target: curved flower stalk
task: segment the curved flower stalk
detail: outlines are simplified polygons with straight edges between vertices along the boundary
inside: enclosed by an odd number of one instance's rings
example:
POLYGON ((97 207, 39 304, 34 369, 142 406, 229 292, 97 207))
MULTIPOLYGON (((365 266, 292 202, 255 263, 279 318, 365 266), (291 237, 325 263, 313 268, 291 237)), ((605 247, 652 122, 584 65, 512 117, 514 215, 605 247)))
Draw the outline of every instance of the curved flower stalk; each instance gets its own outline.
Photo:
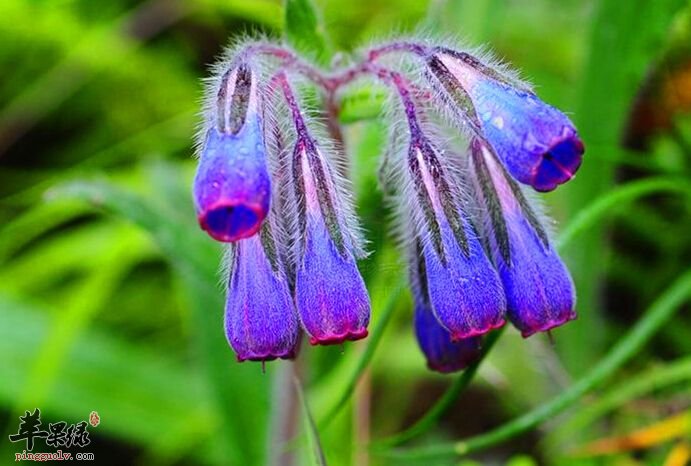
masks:
POLYGON ((537 332, 546 331, 576 318, 574 286, 569 273, 549 241, 548 236, 538 217, 516 183, 506 172, 489 147, 477 139, 471 143, 471 172, 476 185, 475 191, 481 208, 487 218, 485 224, 495 263, 503 284, 508 304, 508 317, 526 338, 537 332))
POLYGON ((200 159, 193 187, 195 205, 200 225, 212 238, 224 242, 231 242, 254 235, 258 231, 270 208, 271 186, 267 165, 262 116, 262 101, 259 85, 260 72, 251 61, 241 59, 223 74, 217 85, 211 91, 216 97, 207 117, 212 123, 204 130, 203 140, 199 149, 200 159))
POLYGON ((414 328, 418 344, 426 359, 428 368, 441 373, 451 373, 464 369, 478 358, 480 354, 481 337, 472 337, 455 341, 451 340, 451 335, 437 320, 433 313, 427 290, 427 279, 424 263, 421 259, 421 245, 417 240, 409 255, 409 276, 414 302, 414 328))
POLYGON ((370 313, 369 297, 355 260, 360 250, 357 234, 352 227, 354 220, 347 218, 349 214, 348 200, 337 186, 339 182, 336 171, 310 132, 286 75, 280 74, 278 79, 295 128, 296 139, 291 162, 292 176, 289 181, 293 188, 296 219, 291 228, 293 237, 293 259, 295 271, 295 302, 301 322, 313 345, 337 344, 347 340, 356 340, 366 337, 370 313))
POLYGON ((289 281, 271 229, 270 222, 265 222, 260 234, 237 242, 229 246, 228 262, 229 272, 228 288, 225 312, 225 327, 227 340, 236 353, 238 361, 266 361, 276 359, 292 359, 296 354, 299 338, 299 325, 289 286, 289 281))
POLYGON ((433 47, 426 57, 429 80, 460 123, 470 126, 478 136, 489 143, 513 177, 539 191, 550 191, 573 178, 581 164, 584 147, 573 124, 566 115, 541 100, 526 86, 508 74, 484 64, 472 55, 442 47, 433 47))
POLYGON ((413 227, 402 232, 403 239, 412 236, 421 240, 421 253, 426 272, 427 290, 433 314, 455 341, 483 334, 504 324, 505 301, 500 281, 461 202, 461 182, 428 138, 420 125, 416 103, 405 82, 399 74, 392 72, 390 76, 402 100, 408 124, 408 147, 392 165, 401 172, 400 181, 403 186, 398 202, 401 216, 411 215, 413 227))

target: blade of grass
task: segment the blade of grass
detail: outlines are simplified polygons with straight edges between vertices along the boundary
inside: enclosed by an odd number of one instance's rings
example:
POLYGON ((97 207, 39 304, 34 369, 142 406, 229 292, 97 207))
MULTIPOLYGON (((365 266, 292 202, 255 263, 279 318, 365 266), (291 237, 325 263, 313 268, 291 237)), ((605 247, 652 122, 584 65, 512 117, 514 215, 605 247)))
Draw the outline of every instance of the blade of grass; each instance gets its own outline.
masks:
POLYGON ((318 466, 326 466, 327 464, 319 436, 318 430, 310 411, 301 385, 299 380, 295 376, 294 381, 294 386, 300 402, 304 426, 307 436, 308 442, 313 453, 313 463, 318 466))
POLYGON ((630 377, 598 398, 595 402, 579 410, 574 416, 551 433, 547 439, 552 442, 569 439, 573 432, 582 431, 590 424, 600 417, 634 399, 642 396, 650 392, 683 382, 691 381, 691 357, 687 357, 661 367, 657 367, 634 376, 630 377))
POLYGON ((620 339, 610 351, 584 376, 558 396, 528 412, 486 433, 453 443, 437 445, 420 449, 375 450, 378 454, 402 461, 430 461, 435 459, 456 457, 485 449, 524 433, 568 408, 588 392, 598 387, 611 375, 639 351, 643 346, 674 314, 677 309, 691 297, 691 269, 674 282, 648 309, 643 316, 624 337, 620 339))
POLYGON ((559 249, 564 249, 581 233, 601 223, 604 217, 611 212, 622 208, 634 201, 647 195, 664 192, 679 192, 691 197, 691 189, 687 180, 659 177, 630 182, 614 189, 607 194, 601 197, 580 211, 576 215, 561 232, 556 243, 559 249))
POLYGON ((611 454, 631 450, 647 448, 663 443, 672 439, 687 437, 691 430, 691 410, 674 415, 646 427, 642 428, 621 436, 610 437, 596 440, 585 445, 572 452, 574 456, 597 456, 611 454))
MULTIPOLYGON (((149 0, 123 15, 120 19, 87 29, 80 42, 72 45, 63 61, 48 69, 33 82, 28 84, 4 108, 0 109, 0 154, 32 128, 34 124, 73 95, 102 69, 106 60, 123 60, 143 42, 132 37, 122 33, 133 29, 133 25, 156 8, 160 0, 149 0), (100 61, 91 60, 89 68, 83 66, 84 58, 100 56, 100 61), (94 53, 94 50, 102 50, 101 54, 94 53)), ((168 14, 157 21, 149 21, 150 28, 145 36, 140 34, 139 39, 146 39, 188 14, 194 9, 182 2, 175 1, 165 10, 168 14)))
POLYGON ((218 287, 217 269, 220 258, 219 247, 198 230, 191 217, 188 224, 176 218, 164 215, 163 211, 142 197, 105 182, 78 182, 65 185, 53 191, 52 196, 79 198, 124 217, 148 231, 160 246, 173 266, 183 286, 192 314, 193 331, 201 359, 205 365, 209 390, 223 421, 220 431, 222 447, 226 450, 224 456, 229 464, 261 464, 264 453, 264 445, 267 423, 267 412, 259 407, 268 405, 268 377, 263 378, 260 370, 255 365, 238 365, 234 360, 223 335, 222 324, 223 296, 218 287))
MULTIPOLYGON (((202 374, 194 368, 184 366, 168 354, 152 350, 151 345, 136 344, 114 336, 102 328, 92 325, 87 332, 83 332, 77 336, 58 377, 40 406, 48 420, 83 420, 91 408, 97 410, 104 421, 98 428, 103 435, 154 450, 166 451, 175 437, 199 441, 211 437, 219 423, 218 416, 204 390, 202 374), (195 427, 194 437, 188 433, 195 427)), ((0 292, 0 354, 6 355, 0 367, 0 401, 4 404, 16 404, 16 400, 25 397, 26 368, 31 367, 40 351, 41 342, 47 339, 54 324, 50 316, 59 314, 44 304, 35 303, 0 292)))
MULTIPOLYGON (((599 158, 607 146, 610 153, 618 151, 632 102, 651 66, 663 53, 671 25, 684 0, 636 1, 602 0, 597 2, 592 19, 587 55, 581 76, 575 82, 581 86, 577 104, 573 106, 575 122, 588 150, 583 165, 579 170, 577 179, 561 188, 556 195, 562 200, 570 213, 577 214, 583 207, 612 189, 616 167, 599 158)), ((605 228, 603 224, 592 229, 582 236, 580 244, 587 245, 565 254, 578 292, 579 307, 593 311, 599 309, 602 295, 600 287, 604 270, 602 258, 606 255, 605 228)), ((580 314, 578 321, 564 328, 560 336, 560 355, 570 373, 578 377, 591 369, 605 349, 606 330, 599 311, 580 314)))
POLYGON ((666 458, 663 466, 684 466, 688 465, 691 460, 691 444, 686 440, 680 440, 672 449, 669 454, 666 458))
POLYGON ((8 222, 0 228, 0 263, 5 262, 10 256, 37 237, 49 230, 63 223, 90 212, 92 210, 81 202, 72 200, 68 200, 64 202, 44 203, 40 204, 8 222))

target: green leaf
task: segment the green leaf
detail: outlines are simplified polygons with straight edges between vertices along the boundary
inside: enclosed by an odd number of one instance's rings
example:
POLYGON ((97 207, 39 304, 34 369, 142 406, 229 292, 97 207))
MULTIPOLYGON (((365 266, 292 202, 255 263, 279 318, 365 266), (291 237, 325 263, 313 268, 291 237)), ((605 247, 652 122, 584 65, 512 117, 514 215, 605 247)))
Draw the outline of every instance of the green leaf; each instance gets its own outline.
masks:
POLYGON ((318 63, 323 64, 327 64, 332 54, 330 43, 327 38, 327 34, 314 5, 311 0, 285 0, 285 36, 289 44, 297 50, 308 56, 318 63))
MULTIPOLYGON (((138 345, 110 335, 104 329, 91 325, 89 332, 77 335, 57 377, 40 406, 49 419, 82 420, 92 409, 98 411, 103 421, 98 428, 100 435, 106 435, 162 452, 168 452, 171 442, 199 442, 212 436, 220 421, 204 389, 202 374, 197 370, 183 366, 168 355, 152 350, 149 344, 138 345)), ((0 401, 9 404, 25 397, 27 376, 26 368, 35 364, 41 346, 55 326, 60 324, 61 315, 53 309, 0 292, 0 353, 7 355, 0 366, 0 401)))
POLYGON ((686 357, 671 362, 663 366, 657 366, 634 376, 627 377, 619 384, 598 397, 594 402, 577 411, 573 417, 550 433, 549 440, 553 442, 562 442, 572 439, 575 432, 584 431, 597 419, 631 401, 635 399, 672 385, 684 383, 688 385, 691 380, 691 357, 686 357))
POLYGON ((205 366, 210 396, 221 415, 222 422, 219 441, 226 449, 224 456, 230 464, 261 464, 264 453, 264 443, 267 425, 267 412, 260 408, 268 403, 270 377, 263 376, 258 366, 250 364, 237 364, 223 334, 223 291, 217 286, 218 280, 217 273, 220 256, 218 246, 196 227, 193 214, 188 215, 189 221, 184 221, 182 216, 175 216, 139 195, 126 191, 106 182, 76 182, 55 189, 52 194, 58 197, 73 197, 80 198, 130 220, 149 232, 168 258, 179 278, 192 311, 193 332, 200 355, 205 366))

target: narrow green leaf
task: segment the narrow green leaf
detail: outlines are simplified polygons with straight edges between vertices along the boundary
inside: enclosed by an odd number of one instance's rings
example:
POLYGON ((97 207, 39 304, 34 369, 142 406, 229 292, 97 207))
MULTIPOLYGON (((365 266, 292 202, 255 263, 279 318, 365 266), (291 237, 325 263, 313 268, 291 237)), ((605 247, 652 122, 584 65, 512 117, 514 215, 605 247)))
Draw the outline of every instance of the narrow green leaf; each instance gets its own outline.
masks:
POLYGON ((10 221, 0 228, 0 263, 4 262, 7 258, 37 237, 63 223, 89 212, 91 209, 79 201, 69 200, 64 202, 42 203, 10 221))
MULTIPOLYGON (((602 0, 594 3, 587 55, 582 74, 576 81, 581 87, 578 103, 573 106, 575 122, 586 146, 586 154, 583 165, 579 170, 577 179, 561 188, 557 194, 563 199, 568 214, 575 215, 594 199, 607 194, 613 185, 616 166, 605 162, 600 155, 617 151, 631 110, 631 104, 649 72, 651 65, 663 55, 671 24, 685 0, 634 1, 602 0)), ((580 307, 594 311, 600 310, 601 286, 604 269, 602 258, 605 254, 605 228, 598 226, 582 236, 577 254, 565 254, 575 282, 580 307)), ((583 374, 594 364, 605 349, 606 331, 601 312, 583 312, 575 323, 566 327, 560 334, 560 353, 567 369, 576 376, 583 374)))
POLYGON ((557 247, 562 250, 580 233, 596 225, 601 224, 605 216, 613 210, 622 208, 639 198, 655 193, 664 192, 680 192, 691 196, 691 190, 687 181, 660 177, 631 182, 616 188, 596 199, 593 203, 582 209, 562 231, 557 240, 557 247))
MULTIPOLYGON (((57 378, 40 406, 51 419, 77 419, 77 412, 86 416, 91 409, 97 410, 104 421, 98 428, 103 434, 148 448, 164 451, 172 439, 199 442, 211 437, 219 423, 218 415, 204 390, 202 374, 192 368, 185 367, 168 355, 152 350, 150 345, 138 345, 110 335, 102 328, 91 325, 88 332, 77 335, 57 378), (192 428, 196 429, 194 435, 189 433, 192 428)), ((0 401, 5 404, 14 404, 25 395, 27 377, 26 368, 35 364, 40 351, 41 343, 47 339, 60 317, 60 311, 0 292, 0 354, 7 355, 0 366, 0 401)))
POLYGON ((628 377, 615 387, 598 397, 596 401, 580 409, 570 420, 561 425, 550 434, 549 439, 553 442, 565 441, 575 432, 584 430, 597 419, 631 401, 647 394, 675 384, 691 381, 691 357, 686 357, 660 367, 655 367, 634 376, 628 377))
POLYGON ((384 456, 395 458, 402 462, 426 462, 442 458, 453 458, 489 448, 530 430, 568 408, 578 401, 581 397, 599 386, 610 376, 641 350, 648 341, 674 314, 691 296, 691 268, 666 290, 647 310, 643 316, 623 338, 585 375, 555 398, 516 418, 488 432, 458 442, 414 449, 400 450, 374 450, 384 456))
POLYGON ((314 464, 318 466, 326 466, 326 459, 321 444, 318 431, 308 405, 301 385, 299 380, 295 377, 294 382, 295 389, 298 395, 301 407, 304 426, 309 444, 314 456, 313 457, 314 464))
POLYGON ((153 203, 142 197, 105 182, 77 182, 53 189, 52 196, 81 198, 126 218, 148 231, 153 237, 170 261, 180 279, 192 312, 193 331, 200 354, 205 365, 209 390, 223 421, 220 431, 222 446, 226 449, 224 456, 229 464, 262 464, 267 423, 267 412, 258 407, 268 404, 270 377, 263 375, 257 365, 237 363, 223 335, 223 291, 219 289, 217 273, 220 256, 220 248, 195 226, 192 214, 187 222, 177 217, 165 214, 169 210, 159 208, 153 203))

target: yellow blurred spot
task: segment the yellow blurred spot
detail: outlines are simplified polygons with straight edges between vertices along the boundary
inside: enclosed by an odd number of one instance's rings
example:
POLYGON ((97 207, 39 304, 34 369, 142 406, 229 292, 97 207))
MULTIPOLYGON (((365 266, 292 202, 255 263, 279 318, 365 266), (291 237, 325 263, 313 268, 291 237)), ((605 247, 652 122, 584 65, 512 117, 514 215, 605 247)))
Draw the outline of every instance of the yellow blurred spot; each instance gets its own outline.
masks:
POLYGON ((663 466, 687 466, 691 459, 691 445, 687 441, 683 441, 679 443, 671 450, 664 463, 663 466))
MULTIPOLYGON (((574 454, 581 456, 592 456, 608 454, 630 450, 641 449, 663 443, 668 440, 686 436, 691 432, 691 410, 671 417, 664 420, 622 436, 613 437, 597 440, 577 449, 574 454)), ((675 465, 684 463, 672 463, 675 465)))

